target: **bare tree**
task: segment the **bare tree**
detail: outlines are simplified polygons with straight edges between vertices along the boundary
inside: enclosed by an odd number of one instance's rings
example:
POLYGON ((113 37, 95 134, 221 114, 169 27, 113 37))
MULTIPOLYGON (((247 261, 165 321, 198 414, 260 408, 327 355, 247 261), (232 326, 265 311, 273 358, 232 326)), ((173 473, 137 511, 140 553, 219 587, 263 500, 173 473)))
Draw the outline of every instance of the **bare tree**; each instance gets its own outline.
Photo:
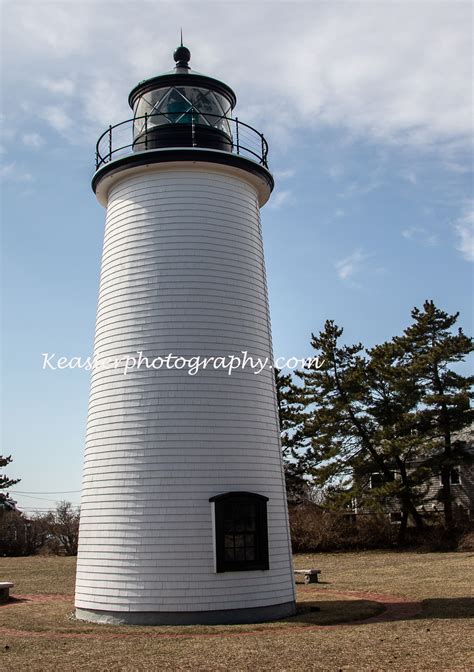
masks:
POLYGON ((48 514, 47 519, 49 531, 53 539, 57 544, 57 551, 63 552, 67 555, 76 555, 77 551, 79 527, 79 520, 80 516, 79 509, 74 507, 70 502, 62 501, 57 506, 55 511, 48 514))

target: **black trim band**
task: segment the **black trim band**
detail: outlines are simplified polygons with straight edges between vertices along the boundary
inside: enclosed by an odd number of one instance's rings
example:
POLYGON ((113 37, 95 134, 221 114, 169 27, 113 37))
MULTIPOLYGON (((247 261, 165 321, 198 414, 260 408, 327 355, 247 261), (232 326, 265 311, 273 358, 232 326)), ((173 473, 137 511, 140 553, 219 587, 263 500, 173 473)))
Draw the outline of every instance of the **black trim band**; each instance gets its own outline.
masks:
POLYGON ((274 189, 274 180, 272 175, 264 166, 242 156, 223 151, 199 148, 168 148, 155 150, 147 150, 129 155, 104 164, 97 170, 92 179, 91 185, 95 194, 99 183, 104 177, 131 167, 143 166, 156 163, 179 161, 216 163, 242 169, 255 175, 265 180, 270 190, 274 189))
POLYGON ((236 498, 241 497, 246 498, 250 497, 255 499, 259 499, 268 502, 269 498, 263 495, 256 493, 244 491, 233 491, 227 492, 222 494, 216 495, 210 498, 209 497, 209 502, 213 502, 231 498, 236 498))
POLYGON ((142 81, 133 88, 129 95, 128 101, 132 110, 137 98, 147 92, 159 88, 170 86, 186 86, 206 88, 221 94, 229 101, 232 109, 236 106, 236 94, 228 85, 221 81, 208 76, 190 72, 184 73, 169 73, 161 75, 142 81))

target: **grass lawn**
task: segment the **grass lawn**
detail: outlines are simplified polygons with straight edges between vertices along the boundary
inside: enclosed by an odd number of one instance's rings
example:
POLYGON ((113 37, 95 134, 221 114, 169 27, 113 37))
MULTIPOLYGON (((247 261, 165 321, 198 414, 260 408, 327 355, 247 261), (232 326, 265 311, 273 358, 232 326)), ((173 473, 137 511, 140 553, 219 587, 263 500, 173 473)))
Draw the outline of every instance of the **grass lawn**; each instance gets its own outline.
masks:
POLYGON ((473 601, 469 597, 474 555, 467 553, 370 553, 295 555, 295 568, 315 567, 322 570, 321 583, 298 587, 299 614, 293 618, 266 624, 238 626, 139 627, 94 625, 73 620, 73 602, 75 559, 51 557, 0 558, 0 580, 15 581, 14 595, 28 595, 29 599, 0 607, 0 669, 6 671, 95 670, 134 671, 253 671, 284 672, 319 670, 323 672, 407 671, 411 672, 444 670, 470 672, 474 667, 469 636, 472 632, 473 601), (390 612, 398 597, 408 600, 399 612, 390 612), (387 595, 388 613, 375 594, 387 595), (316 604, 321 611, 309 611, 316 604), (56 596, 45 599, 40 596, 45 594, 56 596))

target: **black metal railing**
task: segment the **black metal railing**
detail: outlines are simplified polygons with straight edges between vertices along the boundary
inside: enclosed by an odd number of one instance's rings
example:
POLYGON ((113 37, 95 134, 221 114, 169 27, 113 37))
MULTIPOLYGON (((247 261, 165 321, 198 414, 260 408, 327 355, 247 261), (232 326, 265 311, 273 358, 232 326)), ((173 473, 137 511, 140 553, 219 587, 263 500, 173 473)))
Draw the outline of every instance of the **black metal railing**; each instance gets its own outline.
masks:
POLYGON ((175 147, 194 147, 219 149, 248 158, 268 168, 268 143, 261 133, 239 119, 191 110, 184 114, 180 112, 170 113, 161 113, 155 112, 124 121, 108 128, 99 138, 96 145, 96 170, 105 164, 136 152, 175 147))

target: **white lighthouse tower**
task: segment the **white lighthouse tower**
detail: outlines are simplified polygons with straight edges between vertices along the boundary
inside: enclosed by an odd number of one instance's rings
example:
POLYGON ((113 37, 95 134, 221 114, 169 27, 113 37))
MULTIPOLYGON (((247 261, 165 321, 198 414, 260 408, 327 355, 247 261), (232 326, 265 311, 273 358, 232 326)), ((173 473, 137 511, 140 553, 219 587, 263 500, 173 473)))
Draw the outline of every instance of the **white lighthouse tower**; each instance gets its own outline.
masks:
POLYGON ((271 195, 273 179, 267 168, 267 143, 261 134, 231 116, 237 98, 224 82, 189 70, 190 51, 182 45, 174 52, 175 70, 138 83, 129 96, 134 118, 107 130, 97 143, 97 168, 93 180, 94 191, 107 212, 94 349, 99 362, 127 361, 127 367, 111 364, 93 369, 84 468, 75 606, 77 618, 92 621, 133 624, 244 623, 285 617, 296 613, 287 510, 274 379, 268 302, 259 211, 271 195), (232 356, 248 360, 230 373, 224 365, 232 356), (189 362, 208 357, 207 366, 192 375, 189 362), (252 367, 249 357, 267 364, 252 367))

